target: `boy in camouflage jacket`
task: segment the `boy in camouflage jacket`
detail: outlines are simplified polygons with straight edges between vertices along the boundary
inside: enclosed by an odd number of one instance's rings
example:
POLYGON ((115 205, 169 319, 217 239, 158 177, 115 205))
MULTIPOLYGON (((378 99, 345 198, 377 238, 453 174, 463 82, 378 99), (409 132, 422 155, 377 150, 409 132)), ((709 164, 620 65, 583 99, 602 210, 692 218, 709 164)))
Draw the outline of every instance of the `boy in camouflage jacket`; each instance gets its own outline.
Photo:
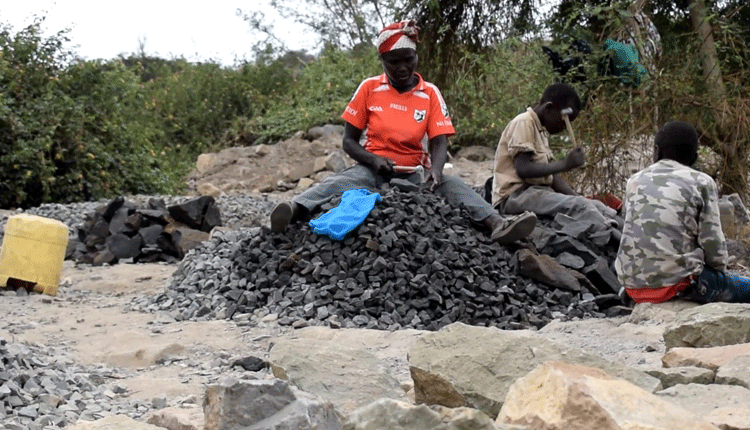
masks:
POLYGON ((628 181, 625 193, 623 214, 625 219, 621 242, 615 264, 618 277, 630 297, 637 302, 663 302, 676 297, 703 303, 720 301, 731 302, 750 302, 750 281, 726 270, 728 256, 725 238, 721 227, 716 184, 710 176, 689 167, 697 160, 698 134, 692 126, 684 122, 674 121, 666 124, 656 133, 655 142, 654 164, 633 175, 628 181))

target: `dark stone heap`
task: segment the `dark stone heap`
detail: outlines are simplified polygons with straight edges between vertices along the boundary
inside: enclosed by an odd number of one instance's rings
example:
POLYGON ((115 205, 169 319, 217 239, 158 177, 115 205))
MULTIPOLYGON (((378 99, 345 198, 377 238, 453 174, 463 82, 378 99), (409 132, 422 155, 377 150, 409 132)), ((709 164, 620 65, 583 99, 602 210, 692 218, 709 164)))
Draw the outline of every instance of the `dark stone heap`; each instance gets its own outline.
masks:
POLYGON ((221 215, 213 197, 204 196, 181 203, 167 206, 163 199, 151 198, 144 207, 127 200, 122 196, 118 196, 105 205, 101 205, 87 215, 84 224, 77 229, 77 234, 69 239, 66 257, 80 263, 96 265, 113 264, 125 259, 134 262, 177 261, 183 257, 185 253, 209 238, 209 233, 213 228, 221 225, 221 215))
MULTIPOLYGON (((264 227, 215 236, 213 240, 194 250, 184 258, 165 293, 153 298, 150 304, 135 304, 136 310, 171 311, 176 319, 211 318, 240 318, 244 315, 277 313, 280 325, 327 325, 387 329, 410 328, 436 330, 455 321, 504 329, 542 327, 554 318, 599 317, 627 312, 618 296, 583 279, 573 287, 558 288, 519 274, 519 251, 538 256, 534 243, 550 243, 575 264, 586 265, 588 256, 573 258, 571 247, 584 245, 572 238, 561 239, 552 235, 549 228, 539 227, 534 238, 506 247, 491 242, 488 233, 470 221, 461 211, 430 192, 404 192, 386 185, 380 191, 382 198, 362 224, 340 241, 313 232, 307 223, 291 224, 285 233, 272 233, 264 227)), ((590 272, 600 276, 606 266, 590 272)), ((333 200, 323 211, 338 205, 333 200)))

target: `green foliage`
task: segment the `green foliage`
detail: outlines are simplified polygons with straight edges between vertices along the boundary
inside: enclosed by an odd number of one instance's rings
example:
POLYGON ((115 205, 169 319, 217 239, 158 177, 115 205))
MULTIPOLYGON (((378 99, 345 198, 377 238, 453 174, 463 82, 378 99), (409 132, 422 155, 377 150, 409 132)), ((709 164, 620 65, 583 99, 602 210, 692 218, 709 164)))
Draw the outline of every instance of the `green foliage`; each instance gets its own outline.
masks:
POLYGON ((117 60, 106 62, 96 61, 76 62, 66 69, 59 80, 62 91, 70 100, 64 120, 59 123, 56 151, 51 155, 56 161, 58 182, 62 182, 61 195, 51 196, 54 201, 62 200, 67 196, 75 196, 87 199, 104 197, 124 193, 147 193, 172 191, 172 177, 174 173, 166 156, 159 144, 160 131, 143 119, 142 107, 146 103, 138 77, 117 60))
POLYGON ((306 130, 313 126, 329 123, 341 123, 340 115, 359 84, 365 78, 382 72, 375 49, 369 46, 365 49, 346 52, 333 48, 327 49, 315 61, 307 63, 294 78, 287 91, 270 100, 266 110, 261 114, 238 122, 234 125, 237 134, 242 134, 246 140, 256 143, 272 143, 290 136, 299 130, 306 130))
MULTIPOLYGON (((536 102, 544 90, 555 78, 551 69, 543 56, 539 42, 522 42, 516 39, 510 39, 500 44, 496 48, 479 53, 463 52, 461 60, 448 71, 447 81, 452 83, 441 90, 451 110, 451 114, 457 134, 451 139, 451 144, 457 146, 482 145, 495 146, 507 122, 536 102)), ((425 73, 428 80, 430 75, 425 73)))
MULTIPOLYGON (((161 133, 160 145, 186 157, 193 157, 202 152, 215 149, 223 134, 236 116, 251 113, 252 89, 246 86, 241 74, 212 63, 193 64, 181 59, 174 60, 161 72, 157 72, 154 78, 143 83, 140 91, 143 98, 142 108, 150 117, 151 122, 161 133)), ((134 72, 141 73, 146 68, 134 72)))
MULTIPOLYGON (((607 191, 621 194, 633 162, 648 163, 652 135, 666 120, 679 119, 695 124, 712 159, 700 166, 717 179, 725 193, 747 189, 746 164, 750 149, 750 53, 746 22, 748 9, 740 0, 730 0, 711 18, 728 102, 718 107, 707 101, 698 48, 684 5, 654 0, 654 22, 661 28, 663 55, 648 79, 636 88, 626 88, 615 78, 599 75, 600 37, 609 33, 628 12, 620 4, 599 0, 561 1, 553 40, 532 37, 537 30, 529 21, 533 14, 526 0, 493 0, 485 2, 385 2, 371 0, 346 18, 378 17, 371 21, 354 23, 349 38, 363 42, 352 48, 333 38, 318 56, 281 51, 272 45, 257 48, 255 60, 228 68, 210 62, 194 64, 180 58, 167 60, 139 54, 110 61, 82 61, 63 49, 66 38, 64 31, 50 38, 41 38, 38 23, 15 33, 0 25, 0 207, 26 207, 45 202, 66 202, 93 199, 126 193, 178 193, 198 154, 237 145, 271 144, 317 125, 341 122, 340 115, 362 79, 382 73, 375 48, 365 41, 369 26, 405 12, 421 10, 428 19, 423 25, 419 70, 425 79, 438 85, 450 109, 457 133, 451 140, 452 149, 470 145, 495 146, 507 121, 537 101, 546 86, 562 78, 555 75, 541 47, 545 43, 560 51, 579 37, 588 40, 595 50, 585 63, 587 82, 576 85, 586 107, 574 124, 577 139, 587 151, 587 166, 568 176, 576 189, 587 194, 607 191), (488 31, 493 8, 505 6, 522 18, 511 27, 488 31), (477 17, 455 25, 441 16, 477 17), (479 23, 485 23, 483 32, 468 34, 479 23), (525 37, 508 37, 518 31, 525 37)), ((571 148, 565 132, 550 139, 554 152, 561 157, 571 148)))
MULTIPOLYGON (((257 120, 268 112, 281 112, 292 94, 301 95, 304 102, 311 103, 311 78, 301 76, 310 58, 302 53, 289 53, 276 59, 260 56, 257 64, 244 64, 236 68, 225 68, 213 63, 192 64, 183 59, 164 60, 143 55, 108 61, 80 61, 62 48, 66 40, 64 33, 44 39, 37 23, 15 34, 5 27, 0 35, 0 161, 5 168, 0 173, 0 207, 31 206, 45 202, 85 200, 125 193, 174 192, 182 187, 182 180, 199 153, 220 149, 221 145, 253 143, 258 137, 264 141, 293 135, 291 127, 321 118, 287 124, 282 114, 278 114, 279 126, 269 127, 275 117, 265 122, 257 120), (235 124, 252 131, 250 135, 235 132, 235 124)), ((319 101, 331 98, 330 94, 321 96, 319 101)), ((316 72, 321 79, 324 67, 316 72)), ((317 113, 321 106, 309 108, 317 113)))
POLYGON ((30 195, 48 194, 52 186, 54 167, 45 156, 52 148, 57 120, 61 112, 50 109, 54 104, 65 103, 65 99, 60 99, 57 79, 61 63, 67 55, 59 49, 64 39, 64 33, 53 40, 46 40, 40 37, 38 23, 24 29, 14 36, 8 28, 0 28, 0 166, 0 206, 22 202, 30 195))
POLYGON ((105 64, 75 61, 62 47, 65 37, 63 33, 46 39, 40 36, 39 22, 14 35, 6 27, 0 35, 0 139, 0 207, 31 206, 50 201, 64 202, 101 197, 115 193, 169 191, 169 179, 161 175, 160 163, 152 154, 151 138, 154 132, 140 124, 133 114, 139 97, 136 77, 117 63, 105 64))

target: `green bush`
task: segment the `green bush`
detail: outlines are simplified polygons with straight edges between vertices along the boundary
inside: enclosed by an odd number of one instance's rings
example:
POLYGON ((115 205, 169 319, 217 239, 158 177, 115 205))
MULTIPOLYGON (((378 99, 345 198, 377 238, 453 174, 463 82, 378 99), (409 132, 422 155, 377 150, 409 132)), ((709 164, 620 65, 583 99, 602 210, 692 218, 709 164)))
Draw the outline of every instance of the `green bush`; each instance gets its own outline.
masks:
POLYGON ((547 85, 555 81, 555 77, 542 54, 541 45, 537 42, 523 42, 516 40, 508 40, 493 49, 478 54, 465 52, 461 57, 461 61, 451 69, 450 87, 440 88, 450 110, 457 134, 451 139, 452 146, 459 147, 477 145, 495 146, 506 124, 527 107, 536 103, 547 85))
MULTIPOLYGON (((95 199, 126 193, 178 193, 198 154, 237 145, 272 144, 317 125, 342 122, 340 115, 362 79, 383 73, 374 46, 364 45, 345 51, 329 45, 315 59, 300 52, 288 52, 277 58, 260 51, 256 61, 227 68, 210 62, 194 64, 180 58, 168 60, 136 55, 112 61, 82 61, 62 48, 67 40, 64 32, 48 38, 41 37, 38 22, 16 33, 0 24, 0 207, 27 207, 46 202, 65 202, 95 199)), ((621 192, 629 173, 624 167, 630 143, 646 139, 666 120, 677 118, 693 123, 721 162, 715 174, 725 191, 747 189, 744 165, 749 151, 750 110, 747 97, 750 77, 747 49, 737 29, 722 26, 717 38, 722 62, 727 99, 721 115, 731 119, 732 130, 722 130, 716 118, 717 109, 706 101, 694 36, 674 31, 664 36, 664 55, 654 76, 635 88, 624 88, 616 79, 598 75, 596 57, 587 64, 588 82, 576 85, 586 106, 574 126, 578 141, 586 146, 587 166, 569 175, 576 190, 621 192)), ((435 68, 423 59, 419 70, 426 80, 439 83, 457 130, 451 140, 451 150, 470 145, 495 146, 504 127, 514 116, 536 102, 546 86, 559 80, 541 49, 542 41, 509 39, 483 51, 451 47, 457 63, 435 68)), ((564 133, 549 139, 554 152, 561 156, 570 148, 564 133)))
POLYGON ((14 36, 7 27, 0 30, 0 167, 0 207, 20 204, 31 198, 49 193, 54 181, 54 167, 45 154, 52 149, 57 120, 61 115, 59 106, 66 103, 65 97, 61 97, 57 77, 64 54, 59 50, 63 40, 62 35, 53 41, 40 38, 38 26, 30 26, 14 36))
POLYGON ((311 127, 328 123, 342 123, 340 117, 346 105, 363 79, 382 73, 374 46, 347 52, 332 48, 327 49, 314 61, 305 63, 291 82, 287 91, 271 99, 265 111, 234 125, 253 143, 274 143, 281 139, 287 138, 296 132, 306 130, 311 127))
POLYGON ((126 192, 169 192, 173 180, 163 167, 152 143, 157 131, 141 123, 135 113, 142 104, 137 77, 118 62, 107 63, 78 61, 61 47, 66 38, 63 33, 43 39, 37 22, 14 35, 5 27, 0 34, 0 162, 3 168, 0 174, 0 207, 34 206, 44 202, 65 202, 93 199, 126 192))
MULTIPOLYGON (((253 115, 253 90, 247 86, 247 81, 243 79, 242 73, 213 63, 192 64, 184 60, 173 60, 169 67, 163 69, 153 78, 143 83, 140 90, 144 99, 143 108, 156 128, 161 132, 161 146, 184 156, 193 158, 202 152, 215 150, 226 130, 237 116, 253 115)), ((140 73, 141 63, 137 63, 135 72, 140 73)))
POLYGON ((173 191, 174 175, 181 173, 175 169, 173 157, 169 156, 170 148, 159 144, 164 132, 145 119, 142 107, 146 102, 139 80, 122 62, 115 60, 108 62, 79 62, 67 68, 60 81, 64 91, 72 101, 65 120, 60 123, 59 139, 62 143, 56 157, 60 174, 68 184, 79 190, 79 196, 88 199, 123 193, 148 193, 173 191))

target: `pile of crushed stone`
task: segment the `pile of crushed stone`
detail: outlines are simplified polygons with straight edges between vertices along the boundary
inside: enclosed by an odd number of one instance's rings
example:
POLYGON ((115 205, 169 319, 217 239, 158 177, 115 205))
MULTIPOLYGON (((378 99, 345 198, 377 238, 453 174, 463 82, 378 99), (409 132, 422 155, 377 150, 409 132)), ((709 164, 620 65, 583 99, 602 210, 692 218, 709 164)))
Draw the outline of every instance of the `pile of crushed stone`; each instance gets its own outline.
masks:
MULTIPOLYGON (((503 247, 490 241, 488 232, 471 222, 460 209, 451 207, 443 198, 426 191, 404 191, 385 185, 380 191, 382 198, 362 224, 340 241, 313 232, 307 223, 292 224, 284 233, 273 233, 266 227, 247 228, 218 234, 186 255, 162 295, 134 299, 132 309, 150 312, 168 312, 177 320, 204 319, 259 319, 274 313, 280 325, 324 325, 392 330, 404 328, 435 330, 454 322, 508 329, 539 328, 554 319, 604 317, 608 308, 623 304, 594 289, 576 292, 550 286, 517 274, 515 255, 520 248, 533 245, 526 242, 503 247)), ((339 203, 335 200, 321 209, 325 212, 339 203)))

